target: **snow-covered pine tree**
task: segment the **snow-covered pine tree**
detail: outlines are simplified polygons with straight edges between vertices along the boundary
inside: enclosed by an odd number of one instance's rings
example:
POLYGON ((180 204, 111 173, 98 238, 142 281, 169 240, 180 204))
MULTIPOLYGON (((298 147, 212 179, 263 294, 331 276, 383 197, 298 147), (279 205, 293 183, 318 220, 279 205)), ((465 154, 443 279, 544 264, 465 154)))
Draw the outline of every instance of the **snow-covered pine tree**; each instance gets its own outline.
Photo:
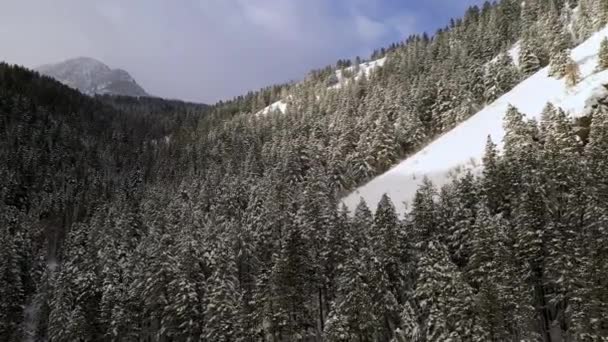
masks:
POLYGON ((401 147, 401 151, 414 151, 417 147, 422 145, 426 140, 426 136, 423 125, 418 115, 407 111, 398 116, 395 124, 396 128, 396 138, 397 142, 401 147))
MULTIPOLYGON (((20 339, 20 326, 25 298, 18 256, 19 252, 16 248, 13 235, 9 230, 11 219, 2 217, 0 223, 4 223, 0 226, 0 268, 0 339, 6 341, 16 341, 20 339)), ((4 214, 9 214, 8 210, 4 214)))
POLYGON ((484 96, 486 103, 491 103, 503 94, 511 89, 519 82, 520 78, 519 72, 512 59, 507 53, 501 53, 495 61, 490 64, 485 76, 485 84, 486 88, 484 96))
POLYGON ((524 76, 528 76, 533 74, 541 69, 541 62, 540 60, 534 51, 538 49, 531 46, 531 43, 528 39, 524 38, 524 39, 521 43, 519 58, 520 63, 519 67, 524 76))
POLYGON ((602 29, 608 22, 608 5, 605 1, 601 0, 591 0, 590 6, 593 16, 592 15, 593 21, 592 19, 593 25, 593 30, 596 31, 602 29))
POLYGON ((428 248, 421 256, 418 268, 419 277, 415 288, 415 297, 419 304, 421 323, 418 329, 428 342, 455 340, 478 341, 488 341, 488 335, 481 325, 480 318, 476 312, 476 304, 473 298, 473 291, 455 265, 450 261, 445 248, 434 239, 428 243, 428 248))
POLYGON ((546 123, 545 141, 542 156, 544 168, 543 172, 545 179, 542 185, 543 189, 544 202, 547 209, 547 221, 548 227, 546 231, 548 246, 547 267, 551 270, 547 275, 547 284, 552 290, 547 296, 559 323, 561 334, 567 337, 572 315, 579 316, 578 309, 571 304, 580 302, 582 298, 576 298, 574 291, 578 286, 578 274, 577 265, 582 264, 583 256, 582 250, 583 241, 579 239, 580 235, 575 233, 575 228, 582 225, 581 219, 586 211, 584 199, 583 180, 579 175, 580 168, 578 164, 581 147, 580 141, 574 132, 573 126, 571 121, 563 110, 554 108, 552 113, 546 123))
MULTIPOLYGON (((362 182, 370 178, 374 173, 374 167, 375 159, 373 155, 369 152, 371 148, 373 138, 370 130, 363 130, 358 140, 356 150, 353 152, 351 160, 354 169, 351 171, 354 182, 362 182)), ((364 126, 360 125, 358 126, 362 128, 364 126)))
POLYGON ((405 245, 401 243, 404 239, 401 233, 401 226, 396 213, 395 208, 388 196, 384 194, 379 202, 374 217, 371 233, 371 240, 374 252, 383 268, 388 278, 390 288, 395 298, 402 301, 406 291, 405 286, 405 273, 404 268, 407 261, 406 253, 407 249, 405 245))
POLYGON ((361 341, 370 340, 374 337, 374 333, 381 328, 382 318, 377 316, 376 310, 371 310, 376 304, 372 295, 372 291, 378 285, 372 283, 369 275, 375 271, 370 269, 371 251, 368 247, 364 247, 353 253, 349 253, 349 257, 343 266, 338 282, 338 293, 329 313, 325 327, 324 334, 327 341, 361 341))
MULTIPOLYGON (((207 288, 206 307, 204 313, 204 325, 202 334, 203 340, 226 342, 239 342, 244 340, 242 320, 243 318, 241 295, 238 289, 238 280, 236 276, 236 264, 234 258, 233 251, 223 242, 219 242, 214 251, 215 256, 214 260, 215 262, 213 274, 209 280, 207 288)), ((192 340, 198 339, 193 335, 192 340)))
MULTIPOLYGON (((169 304, 166 309, 170 314, 172 330, 172 338, 182 341, 197 341, 203 332, 203 326, 207 321, 205 317, 205 298, 208 304, 215 294, 207 293, 208 288, 216 285, 211 285, 207 282, 213 258, 218 256, 209 250, 213 248, 203 245, 200 228, 192 225, 192 221, 187 220, 182 227, 174 248, 174 253, 177 266, 175 270, 175 276, 167 286, 167 296, 169 300, 169 304)), ((227 225, 222 227, 226 233, 221 237, 230 236, 233 228, 227 225)), ((230 257, 229 243, 222 248, 226 249, 226 259, 230 257)), ((225 258, 223 253, 220 258, 225 258)), ((232 302, 226 305, 234 305, 232 302)), ((213 290, 222 291, 216 288, 213 290)), ((227 259, 227 263, 232 262, 227 259)), ((216 271, 220 267, 215 267, 216 271)))
POLYGON ((586 339, 602 341, 608 334, 608 328, 605 324, 608 320, 608 279, 604 276, 608 271, 608 264, 604 261, 608 259, 608 232, 605 228, 608 224, 608 184, 607 180, 608 160, 608 107, 603 103, 593 111, 589 142, 585 148, 585 158, 589 169, 587 181, 588 210, 585 216, 586 223, 582 231, 582 238, 585 243, 583 264, 579 267, 580 273, 581 287, 575 292, 584 300, 580 303, 582 315, 573 317, 573 324, 572 329, 575 336, 582 340, 586 339))
POLYGON ((485 203, 480 203, 477 210, 476 221, 471 228, 471 255, 469 264, 465 268, 465 276, 467 280, 473 287, 477 300, 481 323, 490 336, 491 341, 501 341, 510 338, 512 331, 512 327, 517 326, 513 318, 516 314, 513 303, 507 292, 509 288, 507 284, 503 284, 501 274, 509 275, 513 271, 505 258, 501 253, 505 250, 503 233, 505 228, 506 222, 497 215, 492 215, 489 209, 485 203))
POLYGON ((367 204, 363 198, 361 198, 360 201, 355 210, 353 220, 354 230, 362 234, 364 245, 368 245, 370 242, 369 240, 372 232, 371 232, 373 221, 373 215, 367 204))
POLYGON ((505 185, 502 181, 503 173, 498 158, 499 158, 496 143, 495 145, 490 136, 488 136, 485 149, 484 155, 482 158, 482 162, 484 166, 482 173, 483 176, 480 180, 480 185, 481 189, 480 193, 485 200, 488 207, 491 213, 496 214, 500 212, 506 203, 506 194, 504 190, 505 185))
POLYGON ((315 328, 314 321, 315 313, 311 311, 309 301, 316 292, 309 286, 313 282, 315 269, 309 251, 308 243, 297 225, 293 224, 287 227, 281 250, 274 264, 271 277, 272 290, 275 295, 274 319, 280 328, 279 334, 289 339, 300 339, 312 333, 312 329, 315 328))
POLYGON ((601 43, 599 52, 598 57, 598 62, 597 71, 603 71, 608 69, 608 38, 605 37, 602 41, 601 43))
POLYGON ((395 163, 398 157, 397 146, 395 135, 395 127, 394 123, 390 121, 387 115, 382 115, 375 121, 371 144, 369 152, 374 158, 374 168, 375 172, 381 172, 386 170, 395 163))
POLYGON ((411 239, 417 249, 425 250, 427 242, 434 238, 439 238, 437 211, 437 206, 435 199, 437 195, 437 191, 433 184, 425 177, 422 184, 415 194, 412 205, 412 209, 408 218, 410 222, 408 222, 412 229, 410 233, 411 239))
POLYGON ((596 14, 593 11, 593 7, 592 2, 596 0, 578 0, 578 14, 576 20, 573 21, 573 31, 575 39, 575 42, 580 43, 586 39, 595 31, 594 27, 594 18, 596 14))
POLYGON ((444 216, 448 217, 445 229, 445 244, 448 249, 451 260, 460 268, 464 267, 468 263, 470 255, 471 228, 475 220, 478 197, 478 185, 475 178, 471 172, 466 172, 461 178, 454 181, 452 188, 453 196, 450 196, 447 207, 442 210, 446 211, 444 216))
POLYGON ((570 52, 569 50, 561 50, 551 54, 549 72, 549 76, 559 79, 563 78, 566 74, 567 68, 571 61, 570 52))
POLYGON ((65 260, 57 276, 57 280, 53 287, 53 293, 51 297, 48 330, 50 340, 67 341, 82 339, 91 340, 96 339, 92 318, 96 318, 98 306, 97 299, 100 294, 93 267, 93 261, 92 252, 89 248, 88 235, 88 227, 83 224, 77 224, 72 227, 67 239, 66 248, 68 252, 65 260))

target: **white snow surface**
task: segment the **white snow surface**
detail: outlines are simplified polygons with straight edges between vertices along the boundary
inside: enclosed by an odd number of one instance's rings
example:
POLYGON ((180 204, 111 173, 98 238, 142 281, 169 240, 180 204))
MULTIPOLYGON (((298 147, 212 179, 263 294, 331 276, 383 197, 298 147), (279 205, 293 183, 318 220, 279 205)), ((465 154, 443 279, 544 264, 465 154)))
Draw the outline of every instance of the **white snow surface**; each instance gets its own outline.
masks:
POLYGON ((406 159, 385 173, 375 178, 343 199, 343 203, 353 212, 362 197, 373 211, 384 193, 390 196, 398 212, 402 215, 406 210, 406 203, 410 203, 417 189, 425 176, 439 187, 448 182, 451 176, 467 168, 479 172, 487 138, 489 134, 500 149, 504 135, 503 118, 509 105, 515 106, 529 118, 539 118, 543 108, 549 101, 574 116, 584 114, 588 108, 590 100, 606 92, 602 85, 608 84, 608 71, 595 73, 598 51, 602 39, 608 36, 607 27, 584 42, 572 51, 572 57, 580 66, 582 81, 572 88, 567 88, 564 80, 558 80, 548 76, 548 68, 544 68, 518 85, 509 92, 447 133, 441 136, 420 151, 406 159))

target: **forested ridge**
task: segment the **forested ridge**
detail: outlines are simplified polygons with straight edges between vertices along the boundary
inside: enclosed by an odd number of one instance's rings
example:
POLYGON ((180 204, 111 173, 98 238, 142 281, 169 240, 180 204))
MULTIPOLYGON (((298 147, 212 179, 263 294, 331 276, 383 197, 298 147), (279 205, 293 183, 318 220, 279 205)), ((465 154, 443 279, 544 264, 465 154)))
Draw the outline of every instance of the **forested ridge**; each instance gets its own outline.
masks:
MULTIPOLYGON (((566 52, 608 23, 608 4, 602 0, 549 0, 525 1, 504 0, 471 9, 432 36, 414 36, 374 53, 373 58, 387 57, 385 65, 364 78, 335 87, 335 71, 354 64, 344 59, 335 66, 311 72, 303 82, 273 86, 212 106, 154 99, 88 97, 26 69, 0 64, 0 341, 494 341, 608 341, 608 120, 608 100, 599 98, 588 115, 574 121, 560 109, 548 104, 540 122, 530 121, 514 107, 506 113, 504 148, 499 152, 489 137, 482 175, 465 174, 440 189, 427 182, 419 189, 404 218, 398 217, 389 197, 384 197, 376 209, 362 203, 350 214, 339 204, 342 196, 469 117, 542 67, 550 65, 551 76, 578 83, 576 66, 566 52), (255 114, 280 98, 289 103, 286 113, 255 114), (517 43, 520 47, 517 64, 507 52, 517 43)), ((608 69, 608 43, 602 43, 598 71, 608 69)))

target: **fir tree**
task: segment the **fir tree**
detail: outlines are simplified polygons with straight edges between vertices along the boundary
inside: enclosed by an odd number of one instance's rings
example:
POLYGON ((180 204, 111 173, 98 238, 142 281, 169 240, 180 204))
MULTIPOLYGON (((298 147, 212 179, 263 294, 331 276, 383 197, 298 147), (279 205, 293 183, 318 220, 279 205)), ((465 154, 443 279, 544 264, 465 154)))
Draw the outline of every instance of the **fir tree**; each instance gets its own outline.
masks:
POLYGON ((582 232, 584 261, 579 269, 582 284, 575 294, 585 299, 578 306, 581 315, 573 317, 573 334, 582 339, 600 339, 608 333, 608 328, 602 323, 608 321, 608 306, 606 306, 608 295, 606 278, 599 275, 607 272, 605 261, 608 255, 608 250, 607 246, 608 236, 605 226, 608 221, 608 210, 606 205, 608 186, 606 179, 606 154, 608 150, 608 108, 604 105, 599 105, 593 113, 589 142, 585 149, 585 157, 589 170, 587 181, 589 208, 585 216, 586 223, 582 232))
POLYGON ((444 247, 435 240, 428 244, 427 252, 422 255, 418 268, 419 275, 415 292, 415 298, 419 302, 420 310, 419 314, 423 322, 419 328, 426 341, 466 340, 471 341, 486 341, 488 337, 482 326, 476 313, 475 304, 472 297, 472 290, 454 265, 450 262, 444 247))
MULTIPOLYGON (((209 281, 207 290, 208 294, 207 299, 206 308, 204 313, 205 323, 203 330, 203 338, 210 341, 237 342, 244 340, 243 332, 242 319, 243 320, 240 294, 238 290, 238 281, 235 275, 236 267, 234 260, 225 245, 217 250, 218 255, 216 268, 209 281)), ((192 340, 197 340, 197 336, 192 336, 192 340)))
POLYGON ((554 77, 560 79, 566 76, 568 67, 571 63, 570 52, 569 50, 562 50, 556 52, 552 54, 550 62, 549 72, 549 76, 554 77))
POLYGON ((0 244, 2 247, 0 253, 0 339, 7 341, 15 341, 19 340, 20 332, 20 326, 25 298, 18 257, 19 252, 16 248, 13 237, 7 226, 3 226, 0 235, 0 244))
POLYGON ((412 205, 412 210, 409 216, 411 226, 413 227, 413 231, 411 233, 413 241, 417 248, 425 248, 426 243, 432 238, 436 238, 439 233, 437 226, 437 206, 435 202, 435 198, 437 195, 437 191, 431 182, 427 179, 425 179, 422 185, 416 192, 412 205))
POLYGON ((394 206, 386 194, 380 200, 374 217, 374 221, 371 232, 371 240, 374 251, 388 278, 389 284, 395 298, 401 299, 406 289, 404 284, 405 278, 404 266, 407 261, 406 250, 406 246, 400 242, 404 240, 401 234, 400 223, 397 217, 394 206))
POLYGON ((519 67, 522 73, 527 76, 531 75, 541 69, 541 62, 528 41, 524 40, 521 44, 519 59, 520 63, 519 67))
POLYGON ((506 92, 510 90, 518 83, 520 76, 518 71, 509 55, 505 53, 499 55, 498 59, 491 64, 486 73, 485 80, 485 97, 486 103, 490 103, 506 92))
POLYGON ((604 38, 601 43, 598 58, 599 58, 598 62, 597 71, 602 71, 608 69, 608 38, 604 38))

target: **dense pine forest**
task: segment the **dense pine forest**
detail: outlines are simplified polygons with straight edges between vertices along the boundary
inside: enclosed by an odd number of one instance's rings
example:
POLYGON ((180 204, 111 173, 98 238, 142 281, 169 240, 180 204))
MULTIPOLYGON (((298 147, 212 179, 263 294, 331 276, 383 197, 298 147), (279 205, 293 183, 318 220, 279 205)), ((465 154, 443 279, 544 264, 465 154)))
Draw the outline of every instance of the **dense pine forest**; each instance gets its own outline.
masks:
MULTIPOLYGON (((351 213, 340 204, 346 194, 459 124, 540 69, 549 65, 551 76, 575 85, 580 78, 568 51, 608 24, 608 3, 604 0, 504 0, 472 8, 433 35, 416 35, 373 53, 372 59, 386 57, 386 63, 367 77, 355 78, 360 58, 313 71, 301 82, 273 86, 210 106, 150 98, 99 96, 91 98, 27 69, 0 63, 0 341, 268 341, 432 342, 437 341, 608 341, 608 98, 596 99, 589 112, 575 120, 559 108, 548 103, 539 122, 529 120, 513 106, 506 114, 504 146, 500 150, 489 136, 481 174, 465 172, 440 189, 425 181, 401 218, 388 196, 372 209, 363 202, 351 213), (281 98, 289 104, 286 112, 259 112, 281 98), (334 87, 338 69, 351 80, 334 87), (508 51, 519 45, 517 61, 508 51)), ((608 42, 603 41, 597 73, 608 68, 608 42)))

